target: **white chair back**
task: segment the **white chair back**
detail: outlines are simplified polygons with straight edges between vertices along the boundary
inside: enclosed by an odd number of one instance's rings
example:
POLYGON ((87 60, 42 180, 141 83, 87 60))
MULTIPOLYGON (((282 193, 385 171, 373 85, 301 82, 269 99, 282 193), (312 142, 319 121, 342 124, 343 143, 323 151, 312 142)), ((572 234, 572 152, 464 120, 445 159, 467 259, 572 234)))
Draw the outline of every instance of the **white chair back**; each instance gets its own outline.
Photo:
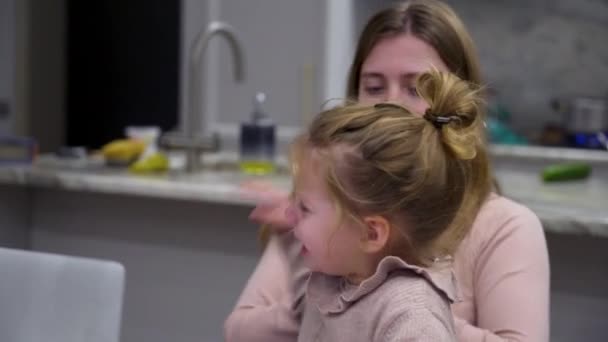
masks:
POLYGON ((124 267, 116 262, 4 248, 0 248, 0 342, 119 342, 125 275, 124 267))

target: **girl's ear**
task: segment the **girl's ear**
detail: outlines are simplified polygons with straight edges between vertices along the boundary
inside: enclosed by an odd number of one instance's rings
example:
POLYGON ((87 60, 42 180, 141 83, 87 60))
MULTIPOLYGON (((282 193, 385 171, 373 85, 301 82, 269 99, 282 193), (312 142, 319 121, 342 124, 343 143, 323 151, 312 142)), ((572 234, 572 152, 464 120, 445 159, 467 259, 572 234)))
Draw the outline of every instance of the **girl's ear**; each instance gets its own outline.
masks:
POLYGON ((363 219, 364 225, 364 232, 361 241, 362 250, 367 253, 374 254, 383 250, 386 246, 389 240, 391 226, 389 221, 384 217, 375 215, 377 216, 368 216, 363 219))

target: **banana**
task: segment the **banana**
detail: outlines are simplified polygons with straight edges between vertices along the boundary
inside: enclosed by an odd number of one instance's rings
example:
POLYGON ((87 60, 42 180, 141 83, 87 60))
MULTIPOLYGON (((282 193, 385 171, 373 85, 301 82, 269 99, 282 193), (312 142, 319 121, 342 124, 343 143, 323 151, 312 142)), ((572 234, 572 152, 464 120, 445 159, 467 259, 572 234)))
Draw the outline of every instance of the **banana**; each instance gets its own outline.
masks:
POLYGON ((133 160, 139 156, 144 151, 146 147, 146 143, 140 140, 132 139, 118 139, 120 140, 115 140, 107 144, 102 147, 102 154, 106 160, 113 161, 129 162, 133 160))

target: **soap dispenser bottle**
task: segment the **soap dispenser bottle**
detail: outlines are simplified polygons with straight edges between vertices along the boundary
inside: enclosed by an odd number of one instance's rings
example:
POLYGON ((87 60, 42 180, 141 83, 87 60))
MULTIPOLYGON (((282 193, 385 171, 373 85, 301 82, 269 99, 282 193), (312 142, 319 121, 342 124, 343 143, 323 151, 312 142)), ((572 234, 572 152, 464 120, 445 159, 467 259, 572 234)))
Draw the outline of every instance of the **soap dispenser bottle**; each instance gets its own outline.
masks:
POLYGON ((240 129, 240 167, 243 172, 247 174, 258 175, 265 175, 275 172, 275 124, 263 109, 263 105, 266 100, 266 95, 263 93, 257 93, 254 98, 252 115, 250 121, 242 123, 240 129))

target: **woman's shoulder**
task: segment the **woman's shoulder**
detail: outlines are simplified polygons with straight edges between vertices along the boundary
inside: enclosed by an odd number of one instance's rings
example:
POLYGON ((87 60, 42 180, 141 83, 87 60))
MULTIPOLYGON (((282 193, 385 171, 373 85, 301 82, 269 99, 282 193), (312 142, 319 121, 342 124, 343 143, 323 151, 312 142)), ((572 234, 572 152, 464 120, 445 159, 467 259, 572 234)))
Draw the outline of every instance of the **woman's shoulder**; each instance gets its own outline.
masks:
POLYGON ((490 272, 495 275, 501 275, 525 264, 545 264, 547 257, 547 249, 545 237, 542 225, 537 216, 527 207, 503 196, 492 194, 480 210, 470 231, 460 245, 455 256, 455 272, 461 288, 473 287, 474 277, 486 272, 490 272), (509 264, 508 268, 505 263, 509 264))
POLYGON ((542 229, 540 222, 536 214, 527 207, 515 201, 499 195, 492 193, 488 199, 481 208, 473 224, 473 233, 480 231, 491 232, 495 233, 504 230, 533 230, 542 229))
POLYGON ((525 206, 505 197, 496 194, 492 194, 482 207, 479 212, 468 235, 463 242, 460 249, 464 249, 476 255, 491 246, 496 247, 497 244, 515 244, 519 241, 529 239, 544 243, 544 234, 541 222, 535 213, 525 206))

